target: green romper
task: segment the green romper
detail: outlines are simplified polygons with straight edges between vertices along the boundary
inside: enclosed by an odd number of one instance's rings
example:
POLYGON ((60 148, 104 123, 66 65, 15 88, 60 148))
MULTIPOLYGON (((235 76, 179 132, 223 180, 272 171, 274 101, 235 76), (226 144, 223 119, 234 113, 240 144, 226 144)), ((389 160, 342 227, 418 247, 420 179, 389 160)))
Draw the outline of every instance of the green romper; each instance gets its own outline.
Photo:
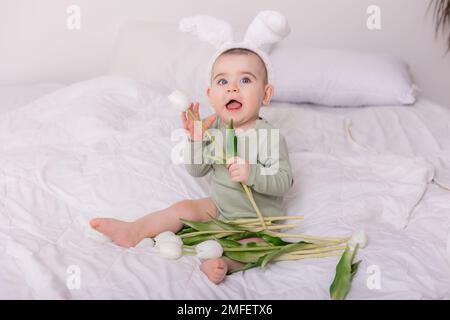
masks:
MULTIPOLYGON (((283 196, 291 187, 294 181, 286 142, 283 136, 264 119, 258 118, 253 129, 248 129, 240 135, 237 129, 236 134, 238 138, 238 156, 249 161, 249 176, 246 183, 251 189, 256 203, 264 216, 284 216, 283 203, 283 196)), ((215 151, 222 149, 222 146, 226 146, 226 137, 227 131, 222 123, 221 119, 218 115, 209 132, 215 136, 217 142, 222 137, 223 144, 218 143, 214 144, 209 141, 197 141, 193 142, 188 139, 184 151, 184 161, 186 169, 191 176, 198 177, 204 176, 212 171, 211 180, 211 198, 217 207, 218 217, 228 219, 256 217, 256 213, 239 182, 232 182, 228 171, 225 166, 213 158, 217 159, 215 151)))

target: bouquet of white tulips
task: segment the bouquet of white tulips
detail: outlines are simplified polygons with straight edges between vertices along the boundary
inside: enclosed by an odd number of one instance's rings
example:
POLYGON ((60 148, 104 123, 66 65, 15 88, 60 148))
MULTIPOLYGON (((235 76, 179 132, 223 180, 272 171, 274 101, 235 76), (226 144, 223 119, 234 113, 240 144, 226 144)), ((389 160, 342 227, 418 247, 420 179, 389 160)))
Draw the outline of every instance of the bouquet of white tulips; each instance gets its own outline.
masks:
POLYGON ((353 263, 357 248, 366 246, 367 238, 363 231, 356 231, 351 238, 336 238, 316 237, 303 234, 281 233, 276 230, 294 228, 298 224, 277 224, 278 221, 291 220, 302 220, 303 216, 287 216, 283 217, 265 217, 266 229, 261 226, 258 218, 238 219, 224 221, 212 218, 207 222, 190 221, 182 219, 184 226, 179 232, 175 233, 168 231, 162 233, 155 238, 155 246, 159 251, 161 257, 168 259, 179 259, 184 254, 195 254, 200 259, 211 259, 223 256, 244 263, 243 267, 229 271, 229 274, 257 267, 264 267, 269 263, 277 261, 296 260, 311 258, 322 258, 342 255, 336 269, 336 274, 330 289, 330 295, 332 299, 344 299, 350 289, 352 279, 357 270, 360 261, 353 263), (240 240, 259 237, 263 242, 253 242, 241 243, 240 240), (303 239, 297 242, 285 242, 282 237, 303 239))
POLYGON ((301 234, 278 233, 277 230, 297 227, 297 224, 277 224, 273 222, 290 219, 302 219, 301 215, 288 217, 265 217, 266 229, 262 228, 257 218, 224 221, 212 218, 207 222, 199 222, 183 220, 185 227, 176 234, 183 240, 185 251, 189 253, 195 250, 200 258, 199 253, 209 258, 225 256, 245 264, 242 268, 229 271, 232 273, 260 266, 264 267, 270 262, 274 261, 324 257, 340 255, 345 248, 346 238, 332 238, 314 237, 301 234), (211 252, 213 248, 210 249, 210 253, 205 253, 206 250, 199 249, 207 243, 210 247, 212 242, 222 246, 222 250, 214 249, 215 254, 211 252), (259 243, 251 242, 242 244, 238 241, 250 238, 259 238, 263 241, 259 243), (304 239, 297 242, 285 242, 280 236, 304 239))
MULTIPOLYGON (((333 238, 312 236, 304 234, 284 233, 278 231, 284 229, 297 228, 298 224, 282 224, 276 223, 288 220, 302 220, 303 216, 264 217, 255 202, 250 188, 241 182, 243 189, 254 209, 257 217, 253 218, 229 220, 219 220, 212 217, 208 222, 202 222, 183 220, 184 228, 175 234, 166 232, 156 237, 156 244, 159 248, 162 256, 173 259, 179 258, 183 252, 190 254, 195 254, 201 259, 209 259, 223 256, 244 263, 244 267, 228 271, 233 273, 257 267, 264 267, 269 263, 277 261, 296 260, 311 258, 322 258, 334 256, 342 256, 336 268, 335 278, 330 288, 330 295, 332 299, 344 299, 350 289, 352 279, 360 262, 352 263, 358 248, 366 246, 367 238, 363 231, 356 232, 351 238, 333 238), (264 242, 258 243, 254 242, 240 243, 240 239, 259 238, 264 242), (302 239, 297 242, 287 242, 281 238, 295 238, 302 239)), ((189 108, 189 100, 182 92, 176 91, 169 96, 169 100, 178 111, 183 112, 187 111, 194 120, 200 121, 189 108)), ((235 135, 231 134, 227 143, 226 154, 234 157, 237 153, 237 145, 235 135)), ((231 120, 228 127, 233 133, 233 124, 231 120)), ((206 130, 205 134, 213 141, 206 130)))

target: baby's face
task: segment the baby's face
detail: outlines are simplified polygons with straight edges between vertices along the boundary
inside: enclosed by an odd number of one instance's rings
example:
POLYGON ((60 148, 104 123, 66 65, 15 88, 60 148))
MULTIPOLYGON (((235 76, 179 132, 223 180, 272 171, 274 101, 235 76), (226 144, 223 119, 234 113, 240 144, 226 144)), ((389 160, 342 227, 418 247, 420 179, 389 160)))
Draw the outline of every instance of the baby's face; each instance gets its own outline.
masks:
POLYGON ((228 124, 231 118, 236 128, 249 126, 253 124, 258 117, 261 105, 270 103, 273 90, 271 85, 265 83, 265 67, 259 57, 254 54, 228 54, 219 57, 216 61, 213 68, 211 84, 207 91, 208 96, 211 104, 224 123, 228 124))

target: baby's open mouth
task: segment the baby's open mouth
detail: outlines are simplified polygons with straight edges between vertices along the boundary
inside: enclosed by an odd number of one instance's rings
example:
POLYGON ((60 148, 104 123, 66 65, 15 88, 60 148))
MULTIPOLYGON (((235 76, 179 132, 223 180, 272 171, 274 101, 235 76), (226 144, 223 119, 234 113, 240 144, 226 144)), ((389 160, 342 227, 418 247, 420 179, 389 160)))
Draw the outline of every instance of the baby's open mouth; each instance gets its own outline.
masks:
POLYGON ((238 101, 233 99, 229 101, 226 105, 227 110, 238 110, 242 107, 242 103, 241 103, 238 101))

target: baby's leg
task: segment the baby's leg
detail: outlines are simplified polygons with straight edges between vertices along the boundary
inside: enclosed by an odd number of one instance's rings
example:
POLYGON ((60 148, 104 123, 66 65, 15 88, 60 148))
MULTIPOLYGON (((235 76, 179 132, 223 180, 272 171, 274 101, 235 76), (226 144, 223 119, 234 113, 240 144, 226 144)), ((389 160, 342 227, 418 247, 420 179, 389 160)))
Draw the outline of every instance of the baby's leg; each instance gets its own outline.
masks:
POLYGON ((111 238, 117 245, 125 247, 133 247, 146 237, 153 237, 164 231, 170 231, 177 232, 182 228, 183 224, 179 219, 181 218, 194 221, 207 221, 212 217, 216 217, 217 213, 215 203, 209 198, 194 200, 185 200, 177 202, 169 207, 164 209, 147 215, 133 222, 127 222, 114 219, 104 218, 93 219, 90 223, 93 228, 111 238))
MULTIPOLYGON (((221 283, 225 278, 228 270, 233 270, 244 266, 244 263, 237 261, 231 259, 227 257, 222 257, 213 259, 203 260, 200 267, 201 271, 205 273, 210 281, 216 284, 221 283)), ((259 238, 250 238, 248 239, 244 239, 238 242, 244 243, 251 242, 255 242, 260 243, 265 241, 259 238)))

